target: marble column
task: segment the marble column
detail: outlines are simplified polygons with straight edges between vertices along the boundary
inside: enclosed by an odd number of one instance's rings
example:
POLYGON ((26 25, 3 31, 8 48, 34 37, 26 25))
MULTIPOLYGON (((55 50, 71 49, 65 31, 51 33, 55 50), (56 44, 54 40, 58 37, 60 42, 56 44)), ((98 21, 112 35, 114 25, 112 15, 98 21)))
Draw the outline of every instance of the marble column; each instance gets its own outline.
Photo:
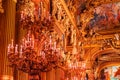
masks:
POLYGON ((13 76, 13 73, 12 68, 11 68, 8 66, 9 64, 7 56, 7 47, 8 45, 11 41, 11 39, 15 39, 15 35, 14 37, 15 33, 15 17, 16 7, 16 3, 11 0, 5 0, 3 3, 4 13, 1 14, 0 12, 0 75, 4 75, 13 76))

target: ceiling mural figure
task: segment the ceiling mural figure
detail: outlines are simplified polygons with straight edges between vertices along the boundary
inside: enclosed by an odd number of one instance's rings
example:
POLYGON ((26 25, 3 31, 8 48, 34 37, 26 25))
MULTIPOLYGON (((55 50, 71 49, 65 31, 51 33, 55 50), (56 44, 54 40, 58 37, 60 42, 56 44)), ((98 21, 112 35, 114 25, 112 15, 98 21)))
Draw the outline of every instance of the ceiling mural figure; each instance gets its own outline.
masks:
MULTIPOLYGON (((83 37, 87 37, 85 38, 89 37, 95 33, 96 31, 109 29, 118 28, 118 27, 120 23, 120 2, 116 2, 116 3, 103 4, 99 6, 95 7, 89 7, 89 8, 88 10, 86 6, 88 5, 83 5, 85 6, 83 7, 79 7, 82 9, 78 9, 79 14, 80 12, 80 17, 79 15, 78 13, 77 20, 78 21, 79 21, 78 18, 80 19, 80 24, 77 24, 78 28, 82 33, 83 37), (80 27, 82 28, 79 28, 80 27)), ((83 3, 85 4, 85 2, 83 3)))
POLYGON ((100 30, 113 28, 119 25, 120 17, 120 6, 119 8, 120 4, 120 3, 113 3, 115 4, 110 4, 102 5, 96 8, 95 8, 94 12, 94 16, 90 21, 88 25, 89 27, 94 29, 95 30, 100 30))

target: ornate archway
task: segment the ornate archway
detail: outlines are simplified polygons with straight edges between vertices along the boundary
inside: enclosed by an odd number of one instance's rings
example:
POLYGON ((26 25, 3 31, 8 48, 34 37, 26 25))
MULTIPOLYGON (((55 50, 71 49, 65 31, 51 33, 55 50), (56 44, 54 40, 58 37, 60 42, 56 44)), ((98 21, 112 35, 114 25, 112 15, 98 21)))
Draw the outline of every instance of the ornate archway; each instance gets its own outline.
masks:
POLYGON ((95 76, 99 78, 100 76, 100 71, 105 68, 107 67, 114 66, 119 66, 120 64, 120 62, 103 62, 102 64, 97 67, 95 72, 97 75, 95 76))

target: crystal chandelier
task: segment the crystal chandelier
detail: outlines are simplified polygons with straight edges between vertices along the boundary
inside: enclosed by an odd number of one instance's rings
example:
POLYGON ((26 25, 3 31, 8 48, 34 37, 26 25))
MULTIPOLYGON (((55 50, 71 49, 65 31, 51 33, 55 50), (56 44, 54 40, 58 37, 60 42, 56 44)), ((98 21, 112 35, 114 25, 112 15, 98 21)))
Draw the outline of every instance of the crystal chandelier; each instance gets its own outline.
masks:
MULTIPOLYGON (((82 65, 77 54, 73 54, 73 59, 69 58, 69 60, 66 59, 69 54, 64 54, 64 50, 63 49, 61 45, 60 46, 59 41, 56 37, 56 35, 54 29, 54 20, 50 14, 48 10, 45 6, 45 2, 41 0, 19 0, 17 6, 17 8, 20 14, 20 27, 24 29, 26 32, 25 36, 23 38, 19 44, 15 44, 15 41, 12 40, 11 44, 8 45, 8 57, 10 64, 11 67, 16 67, 17 69, 27 73, 31 75, 39 75, 40 72, 46 72, 58 67, 61 68, 65 68, 65 72, 66 78, 68 80, 76 80, 80 79, 81 74, 85 71, 84 67, 82 67, 82 65), (34 1, 38 1, 37 3, 34 1), (62 52, 63 54, 61 54, 62 52), (70 59, 70 63, 69 61, 70 59)), ((73 52, 76 52, 76 48, 74 48, 73 52)))
POLYGON ((85 78, 84 74, 86 70, 85 67, 85 63, 81 61, 73 61, 75 62, 70 62, 65 71, 65 76, 66 80, 84 80, 85 78))
POLYGON ((55 41, 53 44, 51 36, 46 40, 44 41, 46 42, 41 42, 41 45, 43 45, 38 47, 37 45, 37 41, 36 43, 35 40, 32 35, 33 34, 29 34, 28 32, 27 38, 26 36, 22 41, 21 45, 19 46, 16 44, 14 47, 14 43, 12 39, 12 43, 8 45, 8 58, 10 62, 11 67, 12 66, 16 66, 18 69, 31 74, 42 72, 45 72, 51 70, 53 68, 57 67, 57 64, 59 64, 61 56, 60 53, 60 49, 56 47, 57 45, 55 41))
POLYGON ((58 43, 54 33, 53 26, 53 22, 54 22, 52 18, 48 12, 43 6, 44 6, 44 2, 43 1, 39 1, 39 4, 34 3, 34 0, 33 1, 29 0, 25 1, 21 0, 20 1, 17 8, 21 9, 20 10, 21 17, 20 22, 22 28, 26 30, 27 33, 25 35, 22 40, 19 44, 14 44, 16 43, 12 40, 11 44, 8 45, 8 57, 10 64, 10 66, 14 67, 18 68, 17 69, 30 74, 38 74, 41 72, 45 72, 49 71, 53 68, 56 68, 57 66, 60 62, 62 57, 61 58, 60 51, 61 50, 58 46, 58 43))

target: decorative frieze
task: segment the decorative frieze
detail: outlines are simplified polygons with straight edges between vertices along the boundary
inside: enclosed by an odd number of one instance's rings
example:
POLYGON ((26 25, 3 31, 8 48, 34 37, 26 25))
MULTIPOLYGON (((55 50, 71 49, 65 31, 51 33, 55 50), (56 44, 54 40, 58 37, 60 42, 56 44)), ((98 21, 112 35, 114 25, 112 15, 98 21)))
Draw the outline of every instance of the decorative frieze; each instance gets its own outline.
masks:
POLYGON ((60 25, 62 25, 62 29, 64 33, 63 33, 65 36, 67 46, 71 46, 74 42, 74 39, 73 39, 76 34, 75 31, 76 31, 75 26, 71 20, 70 16, 71 18, 70 14, 69 16, 64 6, 62 5, 64 5, 62 0, 54 0, 53 3, 53 15, 56 20, 57 20, 60 25))

